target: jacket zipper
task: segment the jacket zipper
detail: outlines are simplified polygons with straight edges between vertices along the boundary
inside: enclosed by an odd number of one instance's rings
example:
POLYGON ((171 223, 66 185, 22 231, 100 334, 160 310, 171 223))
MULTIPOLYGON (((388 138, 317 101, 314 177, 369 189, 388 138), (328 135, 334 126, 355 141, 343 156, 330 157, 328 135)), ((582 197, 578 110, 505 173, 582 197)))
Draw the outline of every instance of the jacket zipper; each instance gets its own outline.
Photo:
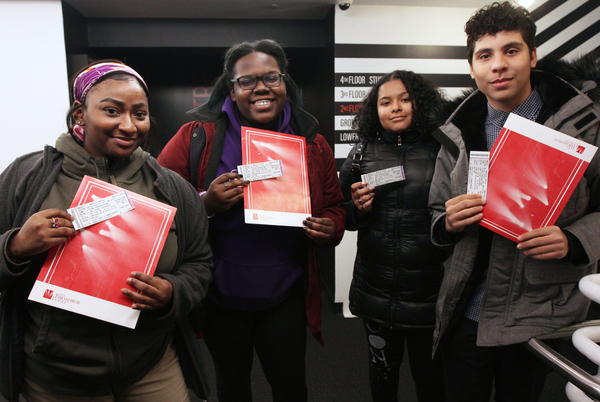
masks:
MULTIPOLYGON (((395 321, 394 313, 395 311, 394 306, 396 298, 395 294, 399 286, 400 276, 400 266, 399 255, 401 247, 402 238, 401 234, 395 239, 396 247, 394 247, 394 262, 396 266, 394 268, 394 277, 392 293, 392 307, 390 313, 391 320, 389 321, 392 327, 395 321)), ((402 222, 399 222, 401 217, 401 210, 397 207, 395 213, 396 216, 394 220, 394 237, 398 234, 402 222)), ((396 183, 398 187, 397 192, 397 206, 402 202, 402 210, 404 207, 404 189, 400 186, 401 182, 396 183)), ((406 148, 403 144, 400 148, 400 155, 398 158, 399 165, 404 166, 406 158, 406 148)))

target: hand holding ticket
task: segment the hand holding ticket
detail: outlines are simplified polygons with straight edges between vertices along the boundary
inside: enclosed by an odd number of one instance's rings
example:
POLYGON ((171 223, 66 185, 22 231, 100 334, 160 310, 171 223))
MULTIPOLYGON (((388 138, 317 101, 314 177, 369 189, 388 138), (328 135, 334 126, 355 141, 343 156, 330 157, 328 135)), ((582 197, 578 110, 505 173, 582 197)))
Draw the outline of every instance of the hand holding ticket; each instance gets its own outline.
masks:
POLYGON ((468 185, 467 194, 481 194, 483 199, 487 198, 488 173, 489 167, 490 152, 484 151, 471 151, 470 156, 468 178, 468 185))
POLYGON ((264 180, 272 178, 279 177, 283 176, 282 160, 273 160, 269 161, 250 164, 242 165, 238 165, 237 169, 239 174, 243 176, 244 180, 252 182, 253 181, 264 180))
POLYGON ((361 180, 364 182, 368 182, 370 186, 380 186, 386 184, 397 182, 405 180, 405 176, 403 166, 397 166, 386 169, 384 169, 366 174, 361 175, 361 180))
POLYGON ((73 208, 66 211, 74 217, 73 226, 77 230, 90 226, 126 212, 130 211, 135 208, 126 191, 125 191, 73 208))

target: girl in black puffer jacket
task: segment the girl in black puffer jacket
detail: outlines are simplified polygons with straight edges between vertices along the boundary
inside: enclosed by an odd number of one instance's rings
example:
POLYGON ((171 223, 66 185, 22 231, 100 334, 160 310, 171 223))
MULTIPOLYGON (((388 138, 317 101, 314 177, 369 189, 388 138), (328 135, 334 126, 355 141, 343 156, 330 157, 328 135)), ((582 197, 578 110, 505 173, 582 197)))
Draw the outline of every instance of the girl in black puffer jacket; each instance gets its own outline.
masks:
POLYGON ((441 359, 431 359, 433 329, 435 322, 435 304, 443 275, 441 251, 433 246, 430 239, 431 218, 428 209, 428 195, 439 145, 430 135, 443 121, 444 100, 438 88, 424 77, 409 71, 395 71, 386 75, 372 88, 354 122, 361 140, 351 151, 340 172, 340 182, 346 201, 347 220, 345 229, 358 231, 358 247, 350 293, 350 308, 352 313, 363 318, 368 338, 370 365, 370 385, 374 401, 397 401, 399 370, 406 342, 412 374, 415 382, 419 401, 444 401, 444 392, 441 359), (398 166, 403 166, 404 179, 375 187, 361 180, 361 175, 367 174, 398 166))

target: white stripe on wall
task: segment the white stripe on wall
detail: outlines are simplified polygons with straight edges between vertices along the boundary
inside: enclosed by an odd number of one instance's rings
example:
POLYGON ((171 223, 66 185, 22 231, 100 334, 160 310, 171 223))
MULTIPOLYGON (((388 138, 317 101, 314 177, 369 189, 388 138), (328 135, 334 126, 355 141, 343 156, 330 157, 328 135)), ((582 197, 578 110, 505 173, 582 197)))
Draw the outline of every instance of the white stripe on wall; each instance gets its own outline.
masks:
POLYGON ((454 59, 412 59, 390 58, 380 58, 376 59, 366 58, 335 58, 335 73, 387 73, 398 69, 414 71, 423 74, 469 74, 468 62, 466 58, 458 60, 454 59))
POLYGON ((338 159, 346 159, 353 146, 353 144, 334 144, 334 148, 335 158, 338 159))
POLYGON ((533 5, 529 7, 526 8, 531 12, 533 11, 548 1, 546 0, 542 0, 544 1, 539 0, 535 1, 533 5))
POLYGON ((563 58, 569 60, 578 58, 586 54, 600 46, 600 32, 580 46, 572 51, 565 55, 563 58))
POLYGON ((569 0, 537 21, 536 22, 537 30, 537 34, 541 33, 573 11, 583 5, 588 0, 569 0))
POLYGON ((355 5, 346 11, 341 11, 336 6, 335 25, 335 43, 340 44, 393 44, 451 46, 464 46, 466 41, 463 29, 464 24, 475 10, 474 8, 438 7, 355 5))
POLYGON ((440 88, 445 94, 448 99, 452 99, 462 95, 464 91, 466 91, 471 89, 473 88, 465 87, 443 87, 441 88, 440 88))
MULTIPOLYGON (((593 24, 600 20, 600 7, 598 7, 584 17, 580 19, 575 23, 565 29, 542 45, 538 47, 538 57, 540 58, 554 50, 593 24)), ((570 4, 570 2, 564 4, 570 4)))

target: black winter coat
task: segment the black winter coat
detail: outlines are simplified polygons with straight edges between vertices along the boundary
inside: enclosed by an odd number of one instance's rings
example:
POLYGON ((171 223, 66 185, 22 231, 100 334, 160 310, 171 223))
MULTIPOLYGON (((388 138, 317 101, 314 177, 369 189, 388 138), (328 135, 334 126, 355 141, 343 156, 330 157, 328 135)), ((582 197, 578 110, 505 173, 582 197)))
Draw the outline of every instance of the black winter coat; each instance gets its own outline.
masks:
POLYGON ((350 293, 350 309, 354 315, 374 320, 390 328, 403 329, 433 329, 435 322, 435 305, 443 274, 442 264, 443 258, 442 252, 431 243, 430 236, 431 217, 428 208, 428 197, 437 155, 440 145, 431 138, 423 138, 415 134, 402 133, 402 145, 398 145, 398 135, 384 132, 377 137, 366 142, 362 154, 361 173, 352 173, 351 164, 356 150, 355 146, 342 166, 340 173, 340 182, 346 201, 347 219, 346 230, 358 230, 358 247, 350 293), (375 188, 372 211, 361 220, 351 199, 351 184, 361 180, 360 175, 399 165, 404 167, 406 180, 381 186, 375 188))

